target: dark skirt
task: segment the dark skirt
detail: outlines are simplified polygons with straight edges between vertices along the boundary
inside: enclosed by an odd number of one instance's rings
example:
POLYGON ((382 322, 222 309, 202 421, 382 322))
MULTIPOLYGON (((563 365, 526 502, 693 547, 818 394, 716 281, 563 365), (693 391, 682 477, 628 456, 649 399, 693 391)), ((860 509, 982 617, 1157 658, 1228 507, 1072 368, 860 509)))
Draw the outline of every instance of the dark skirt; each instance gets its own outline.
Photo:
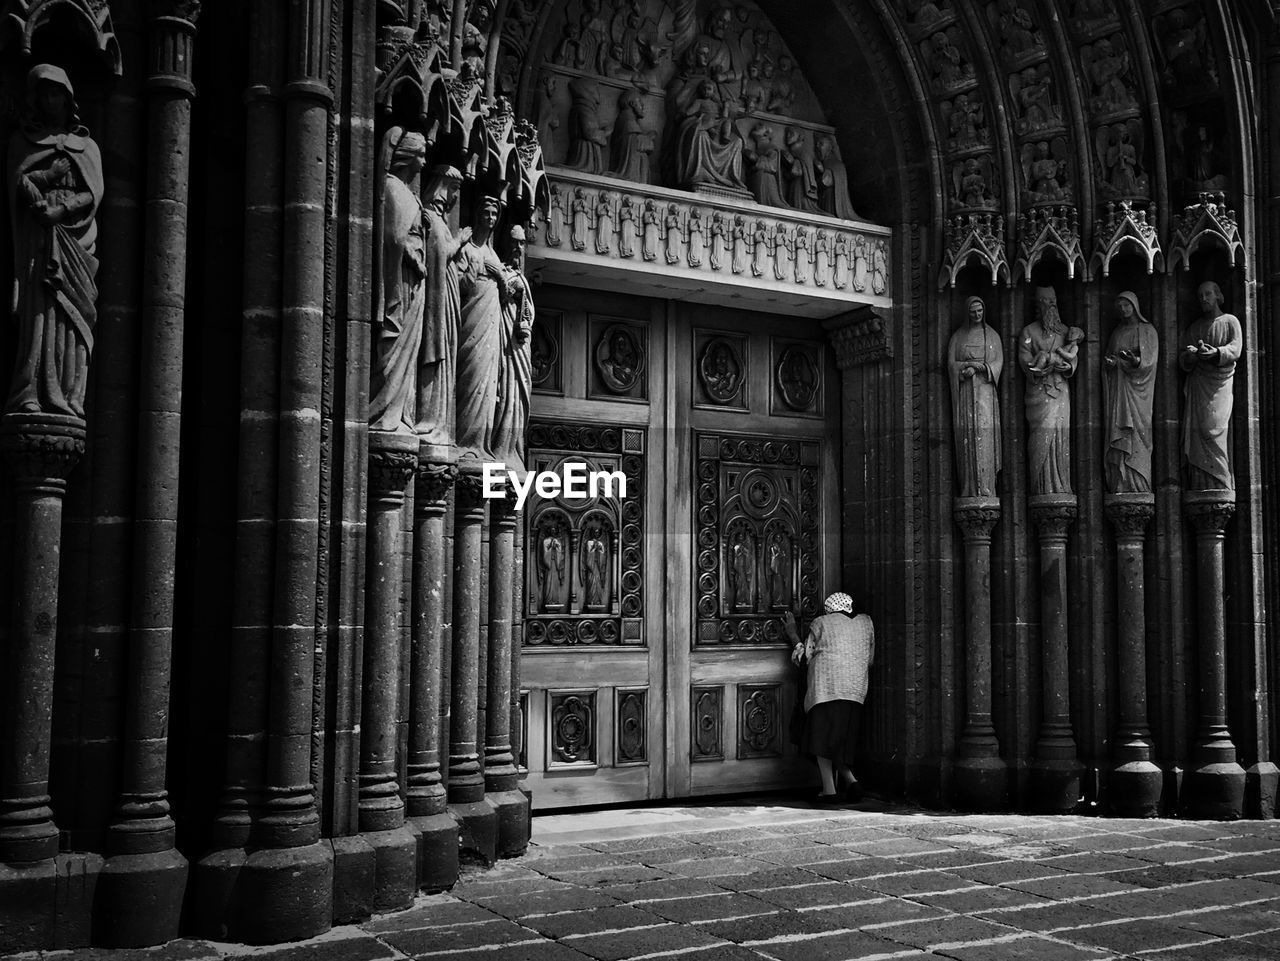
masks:
POLYGON ((804 723, 798 746, 801 753, 831 759, 838 765, 852 765, 855 760, 862 704, 851 700, 836 700, 817 704, 804 715, 804 723))

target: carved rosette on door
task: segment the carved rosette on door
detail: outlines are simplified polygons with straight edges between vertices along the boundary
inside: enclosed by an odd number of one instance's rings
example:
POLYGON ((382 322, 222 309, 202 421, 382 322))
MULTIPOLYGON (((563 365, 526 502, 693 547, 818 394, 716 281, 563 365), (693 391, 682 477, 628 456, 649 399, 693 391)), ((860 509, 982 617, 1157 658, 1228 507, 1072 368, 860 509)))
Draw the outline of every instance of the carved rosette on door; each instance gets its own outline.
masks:
POLYGON ((570 645, 643 645, 643 527, 645 431, 634 428, 534 422, 529 426, 529 470, 563 475, 566 464, 583 464, 588 472, 620 472, 627 484, 624 499, 618 483, 599 487, 585 497, 558 496, 539 500, 526 513, 525 648, 549 648, 570 645))
POLYGON ((790 609, 809 619, 818 613, 821 562, 820 447, 818 441, 801 441, 717 433, 698 433, 697 492, 696 512, 698 547, 696 644, 701 645, 747 644, 752 645, 786 644, 780 616, 790 609))

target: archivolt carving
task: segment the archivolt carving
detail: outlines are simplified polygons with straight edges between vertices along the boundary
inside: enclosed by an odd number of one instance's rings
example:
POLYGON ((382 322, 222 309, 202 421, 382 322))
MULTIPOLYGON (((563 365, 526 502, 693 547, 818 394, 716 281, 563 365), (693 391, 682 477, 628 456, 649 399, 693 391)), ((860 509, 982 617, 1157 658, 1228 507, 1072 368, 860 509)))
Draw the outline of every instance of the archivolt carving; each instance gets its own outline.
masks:
MULTIPOLYGON (((105 0, 0 0, 0 50, 4 50, 15 39, 23 56, 31 57, 33 41, 36 33, 49 24, 53 15, 71 13, 73 22, 84 36, 90 38, 103 63, 118 77, 122 72, 122 60, 118 42, 114 33, 109 5, 105 0)), ((194 19, 194 14, 185 19, 194 19)))
POLYGON ((1091 271, 1096 272, 1100 267, 1103 278, 1109 276, 1112 259, 1127 249, 1135 253, 1145 261, 1148 275, 1158 267, 1163 270, 1163 255, 1155 226, 1149 220, 1148 209, 1134 209, 1130 201, 1121 201, 1118 205, 1114 203, 1108 204, 1108 214, 1095 228, 1095 252, 1091 262, 1091 271))
POLYGON ((1201 193, 1199 203, 1188 206, 1175 220, 1169 258, 1169 270, 1176 270, 1180 263, 1184 270, 1190 270, 1190 257, 1203 245, 1219 246, 1227 252, 1230 266, 1235 267, 1238 262, 1247 269, 1235 211, 1227 208, 1223 193, 1201 193))
POLYGON ((1067 279, 1074 279, 1077 265, 1084 274, 1088 267, 1082 251, 1077 212, 1075 207, 1061 206, 1053 208, 1036 208, 1022 214, 1019 219, 1018 232, 1018 256, 1014 266, 1014 280, 1030 279, 1033 267, 1046 255, 1054 256, 1066 264, 1067 279))

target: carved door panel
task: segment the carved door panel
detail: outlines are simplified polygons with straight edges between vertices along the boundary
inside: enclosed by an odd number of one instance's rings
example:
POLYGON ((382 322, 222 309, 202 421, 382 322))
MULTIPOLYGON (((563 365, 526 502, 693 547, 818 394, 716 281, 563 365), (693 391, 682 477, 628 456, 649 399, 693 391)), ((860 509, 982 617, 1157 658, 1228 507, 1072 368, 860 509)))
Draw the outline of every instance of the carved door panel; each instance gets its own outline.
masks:
POLYGON ((833 589, 838 561, 834 414, 838 409, 833 366, 818 322, 546 286, 539 291, 533 355, 535 393, 528 441, 530 469, 560 472, 569 463, 626 476, 626 497, 601 489, 584 497, 532 497, 525 509, 522 685, 526 715, 525 761, 537 808, 765 789, 813 779, 812 765, 797 758, 786 729, 797 686, 780 617, 789 609, 809 619, 818 611, 823 591, 833 589))

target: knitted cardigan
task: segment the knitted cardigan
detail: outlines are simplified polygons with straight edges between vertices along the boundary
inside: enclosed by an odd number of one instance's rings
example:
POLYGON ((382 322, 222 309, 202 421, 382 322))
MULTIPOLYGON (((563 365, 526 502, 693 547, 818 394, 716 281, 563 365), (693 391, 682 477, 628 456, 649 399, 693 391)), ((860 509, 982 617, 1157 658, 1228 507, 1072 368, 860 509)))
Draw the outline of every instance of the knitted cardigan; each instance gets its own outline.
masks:
POLYGON ((869 669, 874 659, 874 630, 871 618, 864 613, 850 619, 842 613, 822 615, 813 621, 805 645, 805 652, 809 667, 809 681, 804 703, 806 712, 821 703, 834 700, 864 701, 868 689, 869 669))

